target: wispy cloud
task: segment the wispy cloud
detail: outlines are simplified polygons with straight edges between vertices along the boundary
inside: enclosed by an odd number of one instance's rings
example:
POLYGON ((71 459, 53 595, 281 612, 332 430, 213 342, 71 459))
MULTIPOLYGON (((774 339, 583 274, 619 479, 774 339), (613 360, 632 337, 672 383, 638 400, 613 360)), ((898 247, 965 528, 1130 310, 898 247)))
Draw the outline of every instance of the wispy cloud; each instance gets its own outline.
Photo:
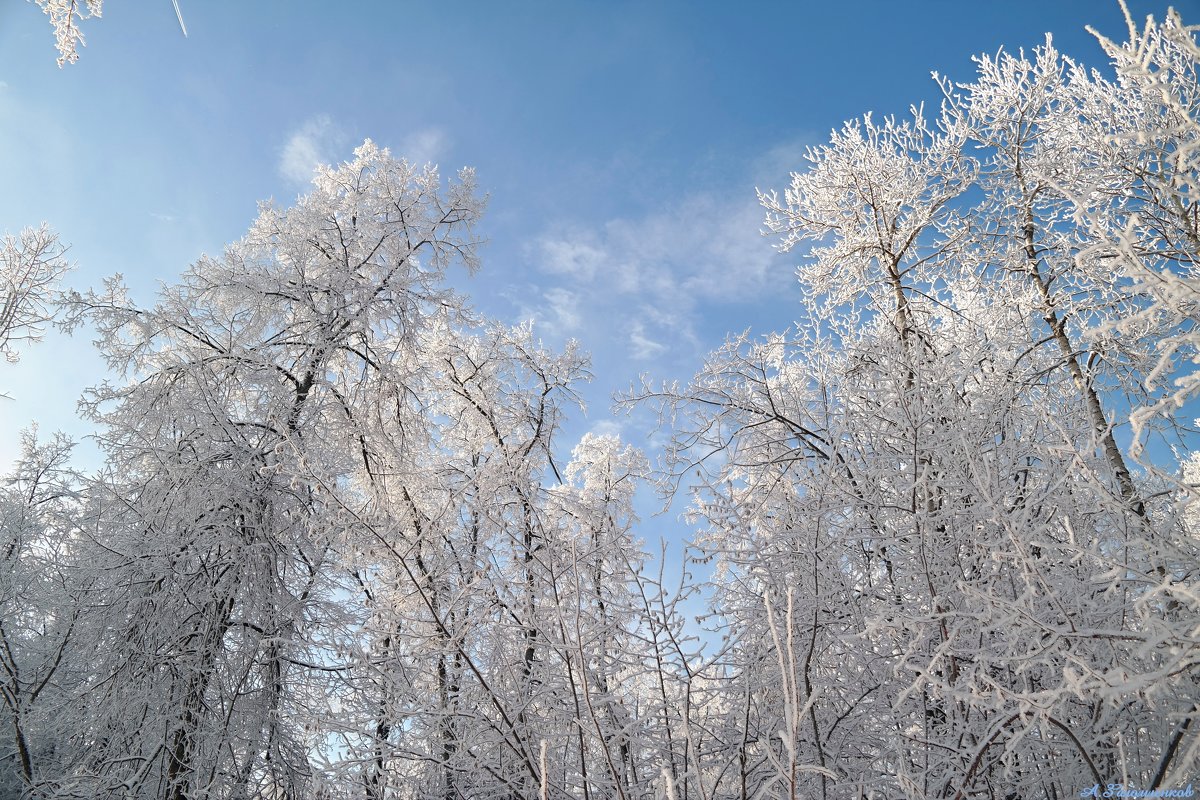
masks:
POLYGON ((606 254, 592 233, 581 230, 572 232, 560 232, 552 237, 545 237, 538 244, 540 269, 548 273, 568 276, 578 281, 589 282, 594 278, 597 271, 606 261, 606 254))
POLYGON ((639 218, 620 218, 608 221, 599 230, 589 231, 574 225, 542 235, 534 246, 538 268, 545 273, 567 276, 578 282, 588 283, 598 279, 617 292, 679 299, 748 299, 764 290, 769 267, 779 264, 769 243, 759 233, 764 215, 751 190, 731 199, 703 193, 689 197, 674 207, 639 218))
POLYGON ((537 336, 546 339, 567 339, 579 331, 583 324, 585 312, 578 293, 563 287, 552 287, 544 289, 530 285, 521 290, 511 286, 505 297, 517 306, 519 319, 533 321, 537 336))
POLYGON ((616 436, 620 437, 623 433, 625 425, 620 421, 613 419, 605 419, 594 422, 589 431, 593 436, 616 436))
POLYGON ((808 163, 806 156, 810 147, 825 140, 825 136, 804 136, 777 144, 750 163, 750 171, 756 185, 762 190, 781 189, 790 183, 791 172, 803 171, 808 163))
POLYGON ((280 175, 294 184, 306 184, 312 179, 315 168, 320 164, 331 163, 343 136, 340 131, 328 115, 322 114, 303 122, 299 128, 290 134, 281 151, 279 166, 280 175))
POLYGON ((573 306, 572 327, 591 327, 581 316, 596 315, 593 324, 611 329, 616 326, 623 330, 629 357, 645 362, 682 347, 697 345, 695 317, 700 307, 754 300, 790 281, 789 271, 760 232, 763 215, 751 188, 729 196, 707 193, 693 194, 674 206, 641 217, 617 218, 590 229, 573 222, 545 232, 533 245, 531 256, 541 273, 555 277, 569 292, 589 298, 586 304, 573 306))
POLYGON ((581 324, 581 314, 579 302, 579 297, 576 293, 560 287, 553 287, 542 293, 545 299, 552 317, 552 323, 558 333, 568 334, 578 330, 581 324))
POLYGON ((435 128, 425 128, 412 133, 401 140, 398 148, 395 149, 395 156, 407 159, 410 163, 421 165, 428 163, 437 163, 445 154, 449 147, 449 139, 441 129, 435 128))
POLYGON ((629 335, 630 355, 637 360, 650 360, 666 351, 666 345, 647 337, 644 323, 640 320, 632 320, 629 324, 629 335))

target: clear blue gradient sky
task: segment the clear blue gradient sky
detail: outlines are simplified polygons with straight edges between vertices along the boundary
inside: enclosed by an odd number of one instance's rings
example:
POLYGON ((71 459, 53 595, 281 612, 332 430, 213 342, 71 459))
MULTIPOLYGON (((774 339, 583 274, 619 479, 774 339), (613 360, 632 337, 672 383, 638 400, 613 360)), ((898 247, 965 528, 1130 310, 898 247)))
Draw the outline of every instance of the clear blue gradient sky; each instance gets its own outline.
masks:
MULTIPOLYGON (((964 81, 973 78, 972 54, 1040 45, 1049 30, 1061 50, 1095 67, 1107 66, 1085 23, 1122 39, 1125 25, 1116 0, 1061 0, 718 3, 714 2, 363 2, 179 0, 190 36, 182 36, 170 0, 108 0, 103 18, 84 22, 87 44, 77 65, 58 69, 48 19, 25 0, 0 1, 0 231, 47 222, 70 244, 78 289, 121 271, 144 303, 203 252, 215 253, 245 231, 263 198, 288 204, 302 189, 315 160, 342 161, 365 136, 415 160, 437 162, 445 173, 472 164, 491 202, 481 232, 489 241, 479 276, 455 278, 482 311, 510 322, 533 319, 548 344, 576 337, 595 357, 588 415, 570 423, 563 454, 586 429, 619 430, 637 445, 652 446, 648 418, 610 418, 610 395, 643 373, 686 380, 727 333, 751 327, 761 333, 789 326, 796 308, 795 256, 777 254, 762 236, 754 188, 782 188, 802 153, 849 117, 904 113, 912 103, 937 102, 931 69, 964 81)), ((80 391, 105 376, 85 336, 51 334, 16 366, 0 365, 0 436, 0 473, 16 454, 18 430, 30 421, 84 435, 73 409, 80 391)), ((1164 14, 1166 4, 1132 0, 1134 18, 1164 14)), ((1200 20, 1200 3, 1176 4, 1191 21, 1200 20)))

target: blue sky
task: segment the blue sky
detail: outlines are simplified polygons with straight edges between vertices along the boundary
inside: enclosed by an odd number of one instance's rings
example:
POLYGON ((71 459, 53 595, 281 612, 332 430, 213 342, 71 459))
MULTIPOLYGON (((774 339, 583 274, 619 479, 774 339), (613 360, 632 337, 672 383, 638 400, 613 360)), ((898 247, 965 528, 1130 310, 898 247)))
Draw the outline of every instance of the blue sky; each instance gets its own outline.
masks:
MULTIPOLYGON (((77 65, 58 69, 48 21, 31 2, 0 0, 0 232, 48 221, 69 245, 79 289, 121 271, 144 303, 203 252, 216 252, 247 229, 260 199, 289 203, 303 188, 314 161, 342 161, 366 136, 413 160, 437 162, 446 173, 471 164, 491 201, 481 232, 488 240, 480 275, 455 279, 485 313, 512 322, 532 318, 548 344, 575 337, 593 354, 595 379, 586 392, 590 415, 570 423, 563 452, 587 429, 615 430, 646 447, 650 420, 609 417, 610 396, 642 373, 685 380, 730 331, 786 328, 796 308, 795 255, 779 255, 763 237, 753 188, 782 188, 804 151, 852 116, 895 113, 937 97, 930 70, 970 81, 972 54, 1037 46, 1051 30, 1059 49, 1096 67, 1105 63, 1085 24, 1121 39, 1125 27, 1118 4, 1101 0, 717 3, 713 2, 363 2, 179 0, 190 36, 183 38, 170 0, 109 0, 103 18, 84 22, 87 43, 77 65)), ((0 437, 0 472, 16 453, 17 431, 31 420, 80 435, 87 429, 74 418, 75 398, 104 374, 86 338, 51 334, 16 366, 0 365, 0 437)), ((1163 15, 1165 4, 1132 1, 1134 16, 1163 15)))

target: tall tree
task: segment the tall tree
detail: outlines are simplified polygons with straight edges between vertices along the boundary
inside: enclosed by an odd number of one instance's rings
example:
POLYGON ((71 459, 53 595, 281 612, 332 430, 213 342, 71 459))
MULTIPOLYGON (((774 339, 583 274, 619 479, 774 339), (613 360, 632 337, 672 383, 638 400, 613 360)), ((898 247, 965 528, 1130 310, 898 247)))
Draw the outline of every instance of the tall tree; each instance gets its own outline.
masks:
POLYGON ((5 738, 0 746, 0 796, 19 798, 55 774, 74 731, 57 716, 86 671, 87 653, 80 645, 79 618, 87 606, 88 578, 75 567, 81 539, 80 521, 84 515, 79 500, 81 477, 67 465, 73 445, 62 433, 41 442, 35 428, 22 434, 22 453, 0 491, 0 629, 0 704, 5 738))
POLYGON ((410 347, 434 318, 451 314, 459 302, 442 277, 455 260, 475 267, 470 229, 480 207, 465 171, 461 183, 440 190, 436 171, 419 170, 367 142, 339 169, 323 169, 295 207, 283 211, 265 205, 253 229, 221 257, 202 259, 149 310, 132 305, 116 281, 105 294, 80 298, 75 319, 90 318, 101 332, 103 353, 132 381, 122 386, 104 384, 87 401, 91 416, 102 425, 109 472, 93 488, 107 511, 95 560, 106 568, 108 592, 91 624, 107 632, 105 658, 87 689, 92 740, 71 777, 80 791, 93 796, 162 796, 174 799, 303 793, 311 780, 312 698, 302 690, 305 669, 320 670, 322 655, 310 651, 324 640, 309 628, 338 585, 329 576, 346 506, 355 501, 348 481, 358 470, 372 469, 361 442, 368 421, 360 401, 374 387, 403 377, 396 353, 410 347), (334 503, 320 491, 351 492, 334 503))
POLYGON ((1140 480, 1116 430, 1121 422, 1186 394, 1144 388, 1190 351, 1191 322, 1154 287, 1186 280, 1189 195, 1164 188, 1195 186, 1187 122, 1195 89, 1194 41, 1176 20, 1148 27, 1139 44, 1110 48, 1123 73, 1116 84, 1061 57, 1050 44, 1026 55, 982 57, 974 84, 941 83, 946 100, 935 119, 851 123, 815 149, 783 198, 764 194, 768 226, 782 236, 782 250, 811 239, 798 274, 806 292, 804 324, 791 333, 731 339, 686 389, 645 387, 631 399, 658 403, 675 426, 665 474, 670 488, 701 467, 693 508, 705 525, 699 544, 718 565, 713 609, 724 622, 722 740, 743 748, 736 772, 722 770, 717 794, 838 796, 852 791, 916 797, 1061 796, 1093 784, 1161 785, 1177 770, 1198 695, 1189 674, 1199 656, 1185 620, 1194 616, 1195 542, 1172 508, 1177 496, 1140 480), (1169 75, 1177 89, 1132 88, 1169 75))

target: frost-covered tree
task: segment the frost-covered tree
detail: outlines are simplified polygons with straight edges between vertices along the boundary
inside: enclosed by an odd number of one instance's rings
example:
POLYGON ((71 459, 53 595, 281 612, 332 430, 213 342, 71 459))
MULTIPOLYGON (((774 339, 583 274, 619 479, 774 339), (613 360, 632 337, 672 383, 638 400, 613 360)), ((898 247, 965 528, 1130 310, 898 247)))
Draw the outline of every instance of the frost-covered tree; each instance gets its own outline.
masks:
POLYGON ((57 236, 45 226, 23 230, 19 236, 6 235, 0 243, 0 354, 9 362, 19 361, 21 344, 40 341, 46 326, 57 315, 59 282, 69 268, 57 236))
POLYGON ((551 504, 554 530, 546 557, 556 610, 548 631, 567 678, 564 690, 572 701, 565 708, 574 718, 563 729, 575 728, 572 742, 560 742, 563 763, 574 767, 584 796, 636 797, 645 793, 649 780, 657 778, 658 761, 665 749, 655 704, 648 698, 656 672, 647 639, 650 632, 643 601, 645 558, 631 531, 636 519, 632 504, 638 480, 649 470, 643 455, 614 436, 587 435, 579 442, 565 471, 566 483, 556 489, 551 504))
POLYGON ((1078 66, 1047 44, 1031 53, 980 58, 972 84, 939 83, 946 99, 936 116, 850 123, 809 156, 783 196, 764 194, 768 225, 786 250, 810 240, 797 274, 807 293, 798 328, 783 334, 734 337, 686 387, 642 388, 629 399, 658 404, 674 430, 665 465, 667 488, 691 481, 702 552, 716 564, 713 603, 726 640, 709 673, 720 686, 710 715, 724 745, 696 769, 695 796, 1062 797, 1084 785, 1119 783, 1150 788, 1181 781, 1196 747, 1187 736, 1197 711, 1196 542, 1177 512, 1181 494, 1136 471, 1118 427, 1152 413, 1168 418, 1190 389, 1156 390, 1152 384, 1192 353, 1187 236, 1195 174, 1191 98, 1197 94, 1193 35, 1174 17, 1110 51, 1120 71, 1116 82, 1078 66), (735 764, 715 754, 729 747, 741 750, 735 764))
POLYGON ((0 488, 0 609, 0 705, 4 731, 0 746, 0 796, 17 798, 56 772, 73 731, 58 715, 86 671, 87 653, 80 649, 77 629, 89 587, 89 578, 76 569, 80 535, 81 509, 78 502, 81 477, 67 466, 73 444, 62 433, 40 442, 34 429, 22 434, 22 453, 0 488))
MULTIPOLYGON (((55 44, 59 54, 57 61, 59 67, 77 62, 79 57, 78 48, 86 45, 85 37, 79 25, 83 20, 102 17, 103 0, 42 0, 29 0, 37 5, 48 17, 54 32, 55 44)), ((187 30, 178 0, 171 0, 182 33, 186 38, 187 30)))
MULTIPOLYGON (((0 496, 0 793, 41 798, 530 798, 1063 797, 1099 783, 1154 789, 1184 784, 1200 753, 1195 718, 1200 711, 1195 466, 1185 439, 1174 442, 1184 466, 1138 455, 1149 434, 1179 432, 1196 380, 1197 48, 1193 33, 1173 15, 1106 47, 1117 74, 1088 71, 1046 44, 1030 52, 981 57, 971 83, 938 82, 943 105, 896 119, 851 121, 814 149, 782 194, 762 194, 769 229, 798 260, 804 300, 791 331, 731 337, 686 386, 640 387, 627 402, 656 404, 668 429, 662 487, 690 492, 697 534, 676 590, 653 567, 635 532, 634 490, 648 469, 644 456, 614 437, 585 435, 566 462, 560 431, 589 367, 577 345, 547 349, 530 329, 481 318, 447 283, 447 269, 476 266, 478 200, 469 171, 449 185, 367 142, 347 165, 319 170, 311 192, 290 209, 264 205, 249 233, 219 256, 202 258, 148 307, 133 302, 119 280, 70 301, 67 325, 90 322, 117 377, 84 397, 107 463, 90 479, 68 470, 69 441, 32 437, 0 496), (683 635, 700 563, 711 565, 707 647, 683 635)), ((40 334, 63 265, 55 240, 43 231, 5 245, 11 282, 0 350, 40 334)))
POLYGON ((85 44, 85 38, 79 26, 82 20, 101 16, 103 0, 36 0, 37 4, 48 17, 54 30, 56 47, 59 52, 58 64, 60 66, 78 61, 78 47, 85 44))
POLYGON ((554 353, 536 340, 529 325, 512 328, 476 317, 444 279, 451 265, 476 266, 472 229, 480 209, 469 171, 445 188, 432 168, 418 169, 367 142, 347 165, 319 170, 311 193, 286 210, 264 205, 251 231, 219 257, 202 258, 148 308, 132 302, 119 280, 72 301, 68 325, 88 321, 99 330, 101 351, 124 380, 91 389, 83 406, 99 426, 106 467, 86 485, 74 567, 90 578, 73 646, 95 654, 61 700, 66 736, 54 759, 24 774, 31 791, 52 797, 343 797, 648 796, 658 775, 666 693, 645 701, 655 670, 649 641, 677 628, 676 618, 645 625, 641 613, 660 598, 640 574, 645 557, 631 534, 633 489, 645 472, 643 456, 612 438, 584 438, 569 466, 559 466, 557 434, 588 368, 576 344, 554 353))
POLYGON ((1090 234, 1090 255, 1129 282, 1124 291, 1148 299, 1140 310, 1110 324, 1110 336, 1140 337, 1158 322, 1162 334, 1153 343, 1152 360, 1144 371, 1144 383, 1157 394, 1132 413, 1132 421, 1143 436, 1154 423, 1170 419, 1197 391, 1196 359, 1197 265, 1200 261, 1200 223, 1197 214, 1200 186, 1200 83, 1197 79, 1200 51, 1193 34, 1176 12, 1169 12, 1163 25, 1148 23, 1140 32, 1129 18, 1129 41, 1121 45, 1099 36, 1103 48, 1114 60, 1118 78, 1109 90, 1113 109, 1130 121, 1126 126, 1106 125, 1098 129, 1094 147, 1106 158, 1123 166, 1126 178, 1117 191, 1106 194, 1102 205, 1072 194, 1073 219, 1090 234))
POLYGON ((108 469, 90 489, 101 508, 94 560, 105 569, 107 596, 98 596, 90 628, 102 634, 97 651, 105 655, 83 692, 84 741, 71 773, 59 780, 60 793, 100 796, 235 797, 276 792, 303 793, 313 780, 314 713, 305 674, 322 671, 326 641, 317 624, 341 584, 330 575, 354 501, 352 475, 372 467, 362 443, 370 409, 361 399, 382 383, 404 384, 405 353, 434 318, 451 314, 458 301, 442 282, 445 270, 456 261, 475 266, 470 229, 479 209, 469 174, 444 190, 435 171, 417 169, 367 142, 347 165, 319 172, 312 192, 290 210, 264 206, 251 232, 219 257, 202 259, 150 309, 136 307, 115 280, 104 294, 79 299, 75 319, 89 318, 100 332, 102 352, 130 381, 93 390, 86 406, 101 428, 108 469))
POLYGON ((553 480, 552 441, 565 404, 573 402, 573 385, 584 376, 585 360, 572 349, 557 355, 538 346, 527 327, 512 329, 493 324, 474 330, 435 324, 422 335, 418 351, 420 375, 373 398, 375 427, 363 442, 371 468, 359 475, 363 503, 358 511, 353 571, 371 657, 354 671, 357 727, 346 731, 350 751, 338 769, 360 769, 371 797, 388 797, 421 786, 437 797, 492 790, 535 792, 543 779, 538 762, 540 712, 548 683, 546 645, 540 621, 551 593, 541 561, 547 552, 544 481, 553 480))

